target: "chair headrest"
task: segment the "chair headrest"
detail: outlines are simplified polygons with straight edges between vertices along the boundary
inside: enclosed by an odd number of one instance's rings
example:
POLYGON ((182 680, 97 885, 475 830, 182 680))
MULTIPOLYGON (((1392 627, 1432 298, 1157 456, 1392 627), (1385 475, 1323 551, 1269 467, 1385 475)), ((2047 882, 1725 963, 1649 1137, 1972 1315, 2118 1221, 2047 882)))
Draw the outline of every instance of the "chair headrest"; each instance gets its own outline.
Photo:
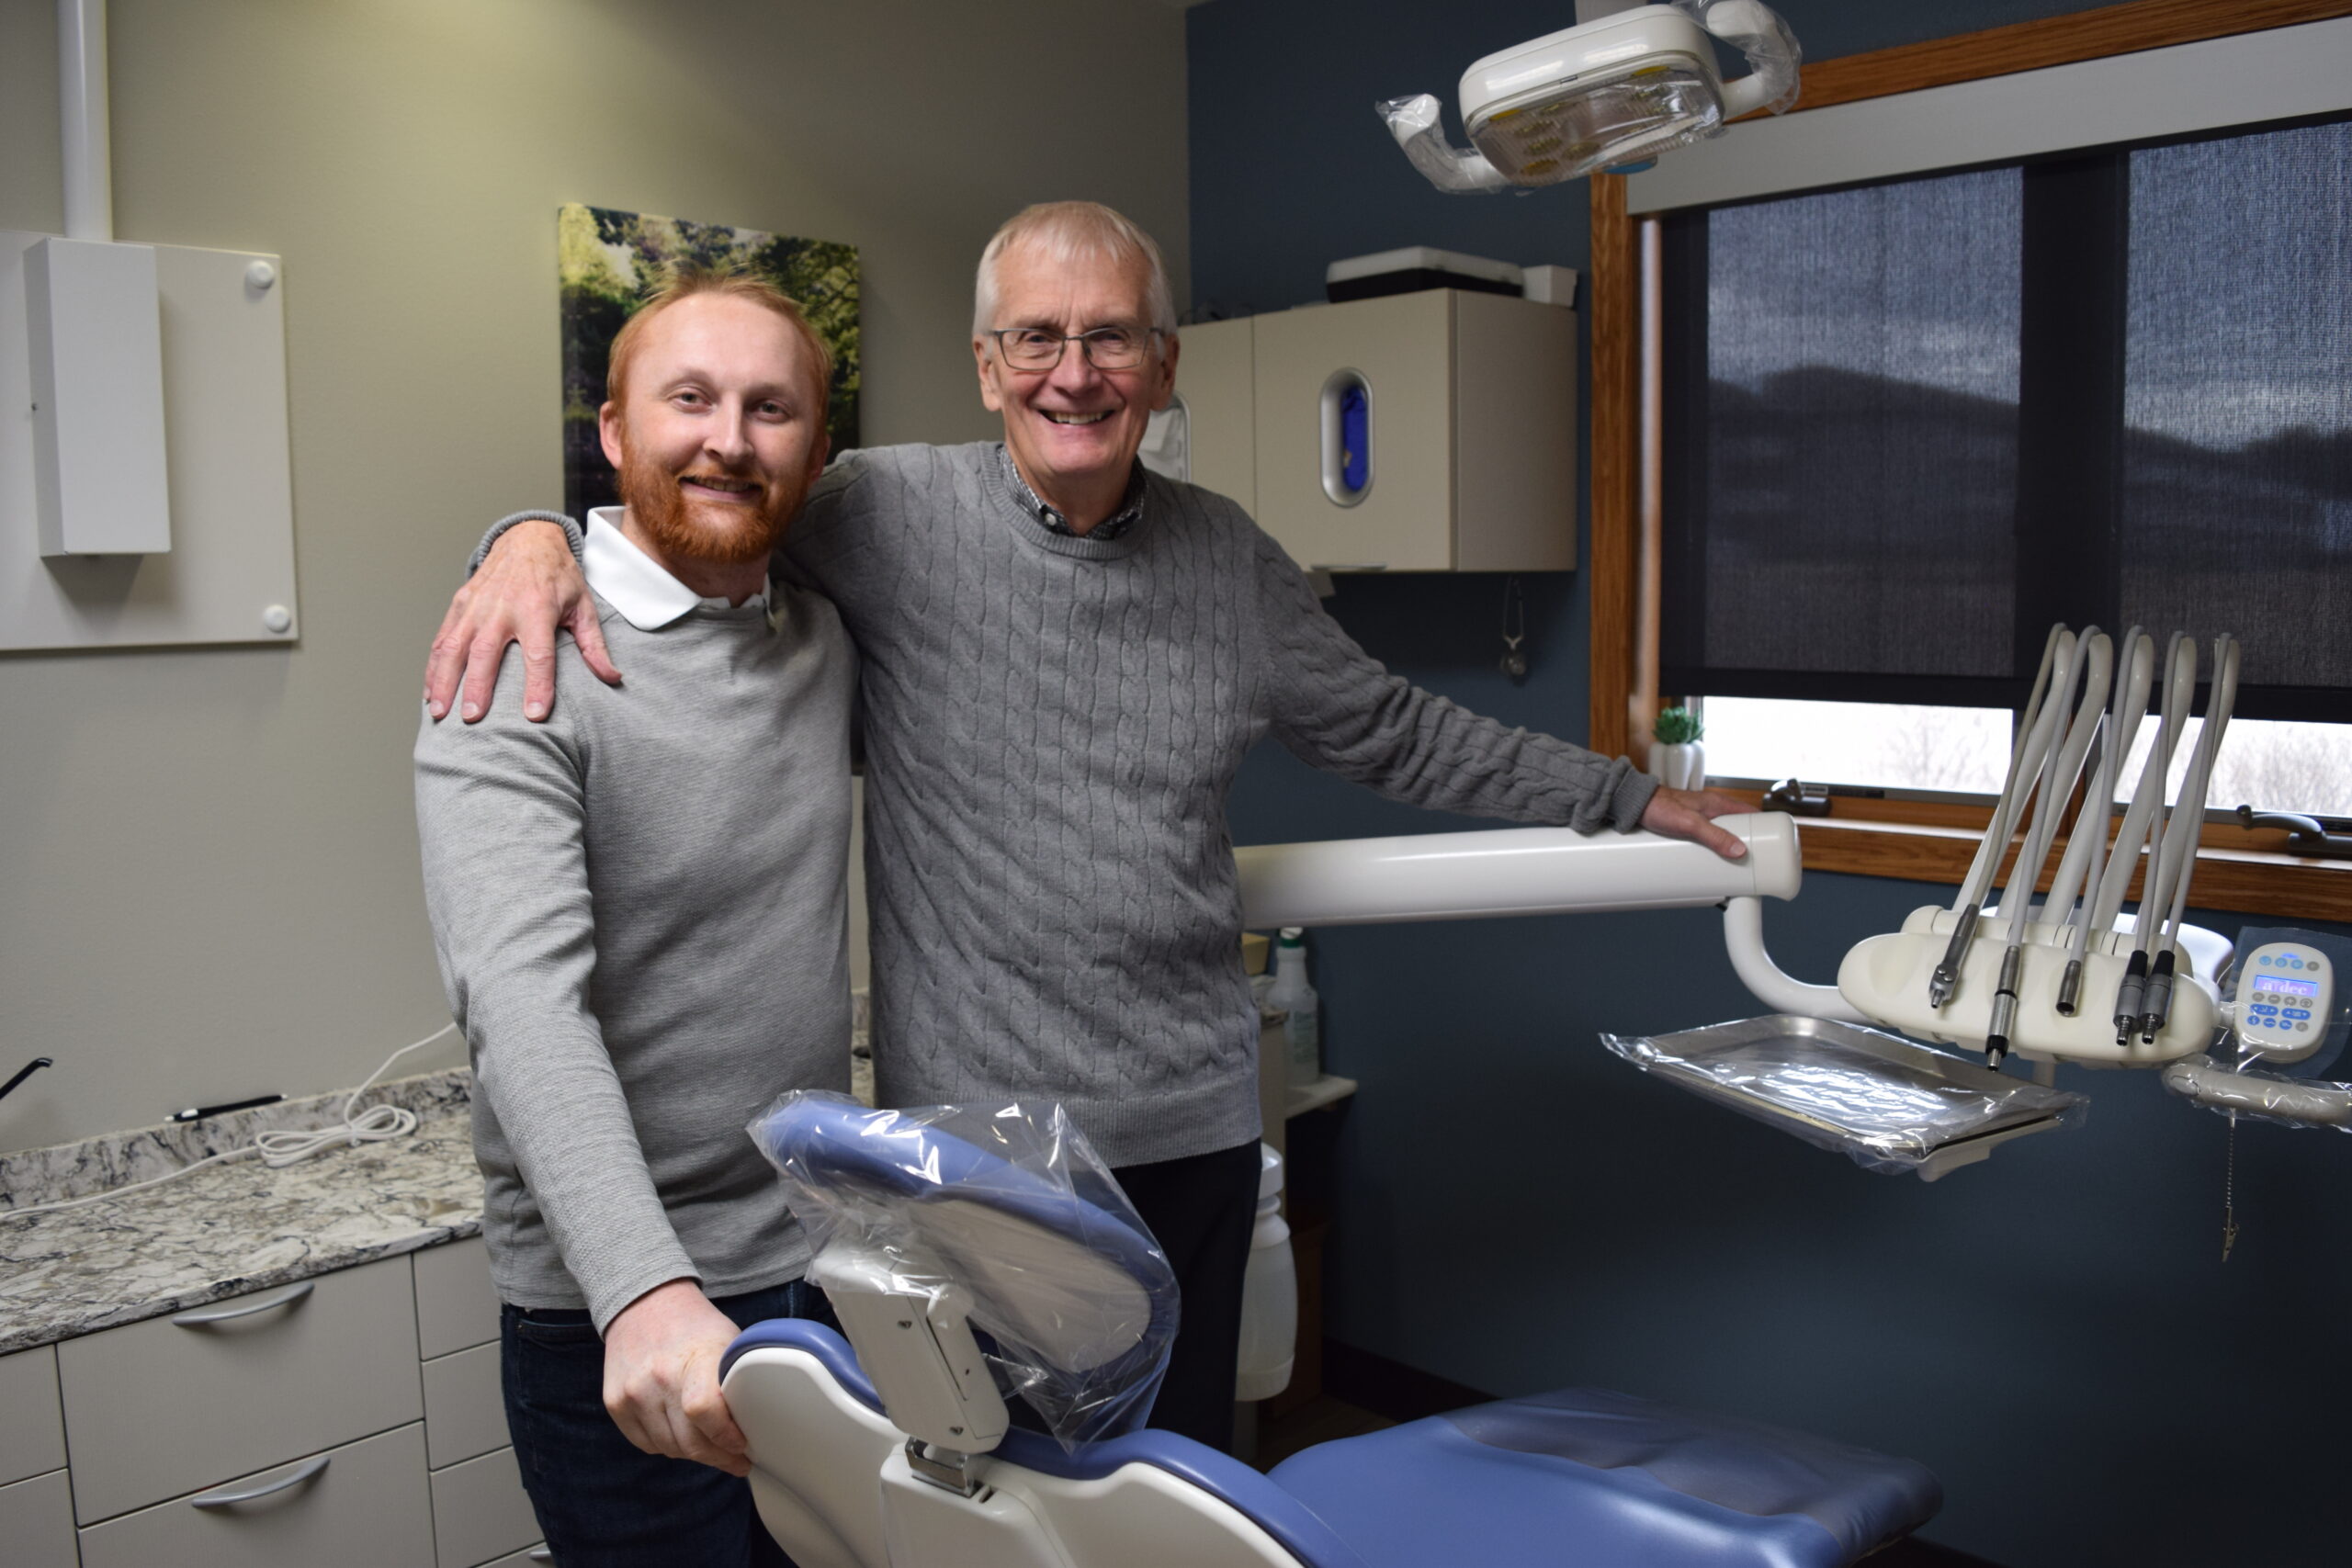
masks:
POLYGON ((1178 1290, 1165 1257, 1102 1162, 1056 1103, 876 1111, 838 1095, 801 1092, 785 1097, 750 1130, 784 1178, 789 1201, 822 1266, 828 1249, 847 1248, 886 1263, 895 1289, 963 1292, 971 1322, 993 1339, 997 1366, 1066 1442, 1089 1441, 1141 1425, 1162 1374, 1178 1317, 1178 1290))

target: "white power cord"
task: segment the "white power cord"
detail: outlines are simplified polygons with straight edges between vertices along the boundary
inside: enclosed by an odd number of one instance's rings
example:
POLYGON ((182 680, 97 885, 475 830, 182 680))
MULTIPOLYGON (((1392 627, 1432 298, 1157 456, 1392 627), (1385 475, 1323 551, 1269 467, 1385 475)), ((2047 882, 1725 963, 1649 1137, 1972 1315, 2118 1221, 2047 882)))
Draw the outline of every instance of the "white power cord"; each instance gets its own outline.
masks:
POLYGON ((399 1058, 445 1038, 458 1029, 454 1021, 430 1035, 393 1053, 345 1100, 340 1123, 308 1131, 277 1130, 260 1133, 253 1141, 191 1164, 160 1177, 78 1198, 28 1208, 0 1211, 1 1221, 108 1201, 185 1177, 207 1167, 258 1156, 265 1166, 275 1168, 290 1166, 331 1147, 387 1141, 414 1133, 419 1123, 415 1113, 404 1108, 379 1104, 355 1119, 352 1113, 357 1100, 399 1058))

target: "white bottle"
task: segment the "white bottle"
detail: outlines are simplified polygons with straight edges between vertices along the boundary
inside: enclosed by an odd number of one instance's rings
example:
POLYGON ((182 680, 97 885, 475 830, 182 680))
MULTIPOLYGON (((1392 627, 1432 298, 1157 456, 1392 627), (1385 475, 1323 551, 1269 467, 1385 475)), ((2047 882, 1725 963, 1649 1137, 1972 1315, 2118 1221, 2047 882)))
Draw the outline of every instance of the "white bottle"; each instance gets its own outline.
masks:
POLYGON ((1306 976, 1302 928, 1291 927, 1282 929, 1276 947, 1276 979, 1267 997, 1268 1006, 1284 1011, 1283 1031, 1289 1080, 1294 1086, 1313 1083, 1321 1077, 1318 999, 1306 976))
POLYGON ((1295 1268, 1287 1224, 1281 1213, 1283 1176, 1282 1158, 1271 1146, 1261 1144, 1259 1197, 1243 1289, 1242 1318, 1235 1398, 1246 1403, 1272 1397, 1289 1385, 1294 1369, 1297 1331, 1297 1291, 1295 1268))

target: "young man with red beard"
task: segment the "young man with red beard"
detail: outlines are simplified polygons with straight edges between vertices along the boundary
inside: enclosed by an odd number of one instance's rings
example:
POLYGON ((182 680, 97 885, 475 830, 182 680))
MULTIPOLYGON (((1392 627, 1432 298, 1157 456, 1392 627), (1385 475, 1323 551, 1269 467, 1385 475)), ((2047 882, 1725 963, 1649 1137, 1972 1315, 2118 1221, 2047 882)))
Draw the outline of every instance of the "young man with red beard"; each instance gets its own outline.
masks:
POLYGON ((808 1249, 771 1171, 741 1129, 747 1117, 786 1089, 849 1087, 845 900, 854 655, 830 601, 767 579, 771 552, 824 464, 828 355, 788 299, 752 279, 701 273, 682 276, 630 319, 615 344, 601 431, 625 503, 592 515, 582 561, 604 637, 629 660, 627 684, 597 687, 545 724, 521 718, 522 660, 508 660, 498 713, 470 728, 424 722, 414 754, 426 889, 446 987, 473 1055, 475 1151, 486 1180, 484 1230, 503 1308, 503 1375, 509 1426, 525 1483, 557 1562, 585 1565, 782 1562, 752 1507, 743 1442, 717 1385, 718 1362, 741 1324, 831 1312, 803 1278, 808 1249))

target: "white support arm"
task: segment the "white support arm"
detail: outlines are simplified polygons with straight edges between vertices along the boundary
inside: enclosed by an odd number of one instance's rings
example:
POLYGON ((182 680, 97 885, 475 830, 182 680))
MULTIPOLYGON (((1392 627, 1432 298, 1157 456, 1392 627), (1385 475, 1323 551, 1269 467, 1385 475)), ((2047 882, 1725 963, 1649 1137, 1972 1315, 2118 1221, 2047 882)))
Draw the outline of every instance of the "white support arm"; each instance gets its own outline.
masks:
POLYGON ((1703 846, 1647 832, 1580 834, 1566 828, 1534 828, 1248 847, 1236 850, 1246 929, 1487 918, 1496 916, 1703 908, 1735 897, 1794 897, 1802 878, 1795 823, 1784 813, 1724 817, 1716 823, 1749 845, 1747 859, 1729 863, 1703 846))
POLYGON ((1760 897, 1793 898, 1802 879, 1796 824, 1784 813, 1719 818, 1718 824, 1747 844, 1746 860, 1728 863, 1703 846, 1647 832, 1582 835, 1566 829, 1522 829, 1251 847, 1236 850, 1246 928, 1261 929, 1725 906, 1726 940, 1735 969, 1749 989, 1773 1011, 1865 1022, 1834 987, 1799 983, 1775 966, 1763 947, 1760 897))
POLYGON ((1863 1024, 1876 1022, 1846 1001, 1837 987, 1801 983, 1779 969, 1764 947, 1761 900, 1752 897, 1735 897, 1724 905, 1725 942, 1736 973, 1750 992, 1775 1012, 1863 1024))

